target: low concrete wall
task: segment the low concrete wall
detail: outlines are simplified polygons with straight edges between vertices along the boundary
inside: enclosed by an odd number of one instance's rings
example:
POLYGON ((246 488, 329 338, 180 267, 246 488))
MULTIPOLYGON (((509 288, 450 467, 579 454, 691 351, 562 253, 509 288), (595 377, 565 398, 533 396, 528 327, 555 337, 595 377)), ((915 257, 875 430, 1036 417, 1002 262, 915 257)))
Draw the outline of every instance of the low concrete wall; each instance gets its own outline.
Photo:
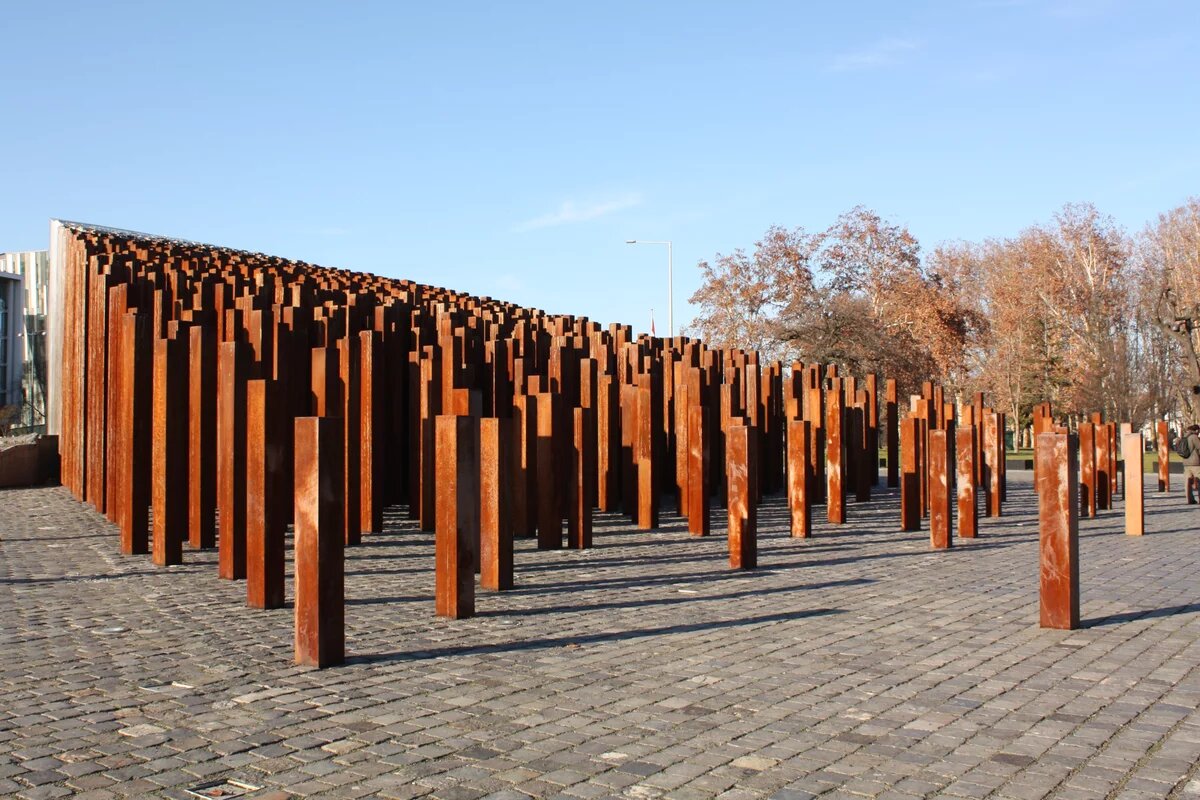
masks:
POLYGON ((58 436, 40 436, 34 441, 10 446, 0 450, 0 488, 25 487, 58 482, 59 478, 58 436))

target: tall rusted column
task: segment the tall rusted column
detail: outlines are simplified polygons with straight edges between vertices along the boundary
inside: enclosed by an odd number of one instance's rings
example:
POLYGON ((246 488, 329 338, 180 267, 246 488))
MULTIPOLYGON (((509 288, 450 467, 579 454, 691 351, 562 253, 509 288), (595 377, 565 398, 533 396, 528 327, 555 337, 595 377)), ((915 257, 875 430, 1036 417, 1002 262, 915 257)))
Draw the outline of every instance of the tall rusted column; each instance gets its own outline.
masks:
POLYGON ((727 435, 728 533, 730 567, 736 569, 748 569, 757 567, 757 510, 755 500, 757 461, 757 451, 756 428, 743 424, 730 426, 727 435))
POLYGON ((384 403, 383 394, 386 378, 381 337, 375 330, 359 331, 359 389, 360 411, 359 417, 360 443, 360 528, 363 533, 382 531, 383 485, 385 473, 383 466, 385 455, 381 447, 384 403))
POLYGON ((656 410, 661 404, 661 378, 655 371, 638 375, 636 407, 637 431, 634 445, 637 476, 637 526, 643 530, 650 530, 658 527, 659 505, 660 467, 659 463, 661 449, 658 444, 658 426, 655 422, 657 416, 656 410))
POLYGON ((592 475, 591 463, 594 453, 591 425, 592 420, 591 409, 575 408, 572 415, 572 431, 568 502, 567 536, 570 548, 587 549, 592 546, 592 508, 590 479, 592 475))
POLYGON ((843 479, 843 396, 840 378, 833 378, 826 399, 825 439, 826 447, 826 501, 828 522, 836 524, 845 523, 845 487, 843 479))
POLYGON ((983 463, 986 515, 990 517, 1001 517, 1001 491, 1000 460, 1002 456, 1001 438, 1003 433, 1000 429, 998 412, 986 412, 982 415, 983 431, 983 463))
POLYGON ((1096 486, 1097 482, 1096 473, 1096 452, 1095 439, 1096 427, 1091 423, 1080 423, 1078 430, 1079 457, 1078 462, 1080 466, 1079 491, 1081 506, 1081 513, 1089 517, 1095 517, 1098 509, 1096 486))
POLYGON ((541 393, 536 396, 537 409, 536 416, 537 431, 536 450, 536 487, 535 494, 538 549, 558 549, 562 547, 563 519, 557 494, 558 479, 556 470, 569 468, 569 464, 558 464, 555 438, 563 434, 556 429, 560 396, 555 394, 541 393))
POLYGON ((130 312, 121 320, 122 330, 121 359, 119 375, 119 455, 115 466, 123 473, 118 481, 120 492, 117 502, 117 517, 121 532, 121 553, 126 554, 147 554, 150 550, 149 511, 151 503, 151 426, 145 423, 152 417, 152 373, 154 365, 153 343, 150 318, 147 314, 130 312))
POLYGON ((249 346, 240 340, 221 343, 218 349, 218 365, 217 424, 219 540, 218 545, 219 577, 226 579, 246 578, 246 398, 249 357, 249 346))
POLYGON ((894 488, 900 486, 899 443, 899 425, 897 383, 895 379, 885 379, 885 414, 887 458, 887 487, 894 488))
POLYGON ((1094 486, 1095 504, 1097 510, 1107 510, 1111 509, 1110 498, 1110 457, 1111 451, 1108 425, 1103 423, 1093 425, 1093 433, 1095 445, 1095 477, 1094 486))
POLYGON ((1075 629, 1079 626, 1078 520, 1077 445, 1070 434, 1044 433, 1038 436, 1038 463, 1037 478, 1041 484, 1038 491, 1040 538, 1040 624, 1042 628, 1075 629))
POLYGON ((920 437, 920 420, 913 416, 907 416, 900 422, 900 471, 901 531, 915 531, 920 529, 921 510, 920 491, 920 463, 917 450, 920 437))
POLYGON ((341 420, 336 418, 300 417, 295 420, 294 471, 294 560, 295 582, 294 649, 296 663, 320 668, 343 663, 345 652, 344 615, 344 536, 341 518, 344 481, 341 474, 344 451, 341 420))
POLYGON ((511 464, 511 508, 513 537, 532 536, 536 529, 534 496, 536 484, 536 398, 518 391, 513 397, 511 464))
POLYGON ((710 520, 708 502, 708 494, 710 459, 709 444, 705 427, 705 409, 696 402, 691 404, 688 410, 688 457, 687 461, 688 481, 688 496, 686 506, 689 534, 696 536, 707 536, 710 531, 710 520))
POLYGON ((811 500, 809 496, 809 485, 811 481, 811 472, 808 459, 809 443, 811 427, 808 421, 795 419, 788 422, 788 449, 787 458, 788 492, 791 537, 806 538, 811 535, 811 500))
POLYGON ((513 530, 510 509, 511 505, 512 471, 509 466, 513 461, 512 451, 513 433, 512 420, 503 418, 485 418, 480 420, 480 493, 481 501, 480 524, 480 586, 490 590, 505 590, 513 588, 513 530))
POLYGON ((246 425, 246 555, 247 601, 250 607, 266 609, 282 607, 284 603, 285 537, 286 522, 280 507, 283 496, 281 483, 285 478, 285 449, 282 441, 284 425, 292 428, 293 422, 284 416, 276 387, 271 380, 257 379, 247 382, 246 425))
POLYGON ((436 488, 435 573, 436 615, 458 619, 473 616, 475 611, 474 582, 475 544, 479 539, 480 469, 477 421, 470 416, 440 415, 436 419, 436 488))
POLYGON ((213 548, 216 543, 216 463, 217 457, 216 424, 217 344, 215 325, 201 324, 189 328, 189 443, 189 526, 190 546, 199 549, 213 548))
POLYGON ((956 430, 956 481, 958 520, 958 535, 962 538, 975 538, 977 534, 977 495, 974 477, 975 472, 974 461, 976 446, 976 428, 972 425, 959 425, 956 430))
POLYGON ((154 363, 152 437, 152 518, 153 562, 162 566, 182 563, 182 544, 186 536, 188 520, 188 402, 188 377, 187 340, 181 336, 173 338, 157 338, 154 343, 154 363))
POLYGON ((1125 506, 1125 530, 1128 535, 1142 535, 1144 531, 1144 505, 1143 501, 1144 481, 1142 458, 1144 447, 1142 434, 1131 432, 1123 435, 1122 446, 1125 469, 1124 502, 1125 506))
POLYGON ((928 470, 928 479, 930 495, 930 525, 931 547, 935 549, 945 549, 952 546, 952 516, 949 479, 950 459, 950 441, 947 431, 943 429, 929 431, 928 470))
POLYGON ((865 378, 866 414, 866 424, 867 428, 866 445, 869 463, 869 478, 873 487, 879 485, 879 423, 878 378, 876 374, 870 373, 865 378))
POLYGON ((337 341, 341 382, 340 403, 345 432, 345 468, 344 473, 346 502, 344 511, 345 539, 347 545, 356 545, 361 541, 362 523, 361 517, 363 485, 361 463, 361 409, 359 348, 356 336, 348 335, 337 341))
POLYGON ((1169 457, 1170 453, 1168 430, 1168 425, 1166 421, 1157 421, 1155 426, 1158 466, 1158 492, 1169 492, 1170 488, 1169 457))
POLYGON ((617 384, 613 375, 605 373, 597 376, 597 504, 599 509, 606 512, 616 510, 619 504, 619 493, 620 481, 619 470, 620 462, 619 407, 617 384))

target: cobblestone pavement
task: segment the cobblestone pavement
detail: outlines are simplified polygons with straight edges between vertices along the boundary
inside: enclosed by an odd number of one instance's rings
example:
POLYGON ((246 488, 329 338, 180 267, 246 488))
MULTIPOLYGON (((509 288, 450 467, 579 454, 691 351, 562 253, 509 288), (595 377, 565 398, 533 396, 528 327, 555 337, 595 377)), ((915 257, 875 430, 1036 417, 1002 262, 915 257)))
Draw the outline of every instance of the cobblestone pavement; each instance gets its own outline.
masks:
POLYGON ((347 554, 349 664, 320 672, 291 665, 291 610, 255 611, 244 607, 244 585, 217 579, 215 552, 186 552, 186 565, 161 570, 144 557, 120 557, 115 529, 60 488, 0 491, 0 795, 27 798, 183 797, 185 788, 231 778, 259 788, 251 797, 407 797, 858 798, 1200 798, 1200 510, 1183 505, 1181 494, 1147 496, 1147 536, 1123 536, 1121 508, 1081 525, 1083 629, 1071 632, 1037 629, 1037 525, 1028 474, 1012 473, 1006 518, 981 521, 981 537, 947 552, 929 552, 927 534, 899 534, 896 495, 849 507, 850 524, 837 530, 820 522, 811 541, 787 539, 782 498, 770 498, 761 511, 760 570, 728 571, 724 538, 690 539, 679 518, 666 513, 661 532, 639 533, 614 516, 599 516, 594 551, 541 553, 520 541, 517 591, 479 595, 479 617, 463 622, 433 618, 432 540, 396 512, 386 530, 347 554))

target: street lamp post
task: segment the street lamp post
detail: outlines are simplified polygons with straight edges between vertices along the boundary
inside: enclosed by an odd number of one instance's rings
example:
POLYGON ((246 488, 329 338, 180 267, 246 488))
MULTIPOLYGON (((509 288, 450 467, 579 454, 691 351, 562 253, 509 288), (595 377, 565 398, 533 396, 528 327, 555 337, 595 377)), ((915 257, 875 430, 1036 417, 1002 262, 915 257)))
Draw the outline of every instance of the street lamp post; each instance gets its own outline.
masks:
POLYGON ((626 244, 666 244, 668 251, 668 317, 669 337, 673 338, 674 334, 673 321, 673 242, 664 240, 627 240, 626 244))

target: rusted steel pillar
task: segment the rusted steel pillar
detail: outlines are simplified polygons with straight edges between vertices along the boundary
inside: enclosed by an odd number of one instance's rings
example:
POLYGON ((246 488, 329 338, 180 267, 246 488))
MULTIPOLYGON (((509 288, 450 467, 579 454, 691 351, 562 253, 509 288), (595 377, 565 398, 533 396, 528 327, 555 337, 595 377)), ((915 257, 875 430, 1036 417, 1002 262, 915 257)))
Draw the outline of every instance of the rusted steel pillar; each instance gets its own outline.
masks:
POLYGON ((246 411, 247 385, 250 356, 248 345, 241 341, 223 342, 218 349, 217 440, 217 495, 220 535, 218 545, 219 577, 226 579, 241 579, 246 577, 246 411))
POLYGON ((634 443, 637 478, 637 526, 644 531, 658 528, 659 520, 660 456, 662 449, 659 444, 660 435, 656 412, 661 406, 661 374, 655 370, 638 375, 636 400, 637 412, 637 429, 634 443))
POLYGON ((620 464, 619 407, 617 384, 613 375, 605 373, 597 376, 597 505, 602 512, 615 511, 619 507, 620 495, 620 483, 619 468, 620 464))
POLYGON ((928 479, 930 495, 930 525, 931 547, 935 549, 946 549, 952 546, 952 510, 950 492, 950 440, 947 431, 943 429, 929 431, 928 472, 928 479))
POLYGON ((541 393, 536 396, 537 409, 536 474, 537 479, 535 494, 538 549, 561 549, 563 541, 563 519, 557 494, 558 480, 557 470, 570 468, 568 464, 559 464, 556 455, 556 437, 564 434, 557 429, 561 396, 549 393, 541 393))
POLYGON ((152 375, 154 358, 151 320, 147 314, 130 312, 121 321, 122 328, 121 361, 119 373, 119 455, 115 467, 122 473, 118 483, 120 491, 117 503, 117 515, 121 533, 121 551, 124 555, 150 553, 149 509, 151 504, 152 429, 146 422, 152 417, 152 375))
POLYGON ((1170 450, 1168 438, 1168 425, 1166 421, 1156 421, 1156 439, 1158 466, 1158 492, 1170 492, 1170 479, 1169 462, 1170 450))
POLYGON ((974 462, 977 432, 973 425, 959 425, 956 430, 956 480, 958 519, 958 535, 962 538, 975 538, 977 534, 977 493, 974 478, 974 462))
POLYGON ((920 433, 920 420, 912 416, 907 416, 900 422, 900 477, 901 531, 916 531, 920 529, 921 513, 919 463, 917 450, 920 433))
POLYGON ((323 668, 343 663, 345 654, 344 613, 344 540, 342 519, 344 478, 341 474, 344 455, 341 419, 325 417, 300 417, 295 419, 294 470, 294 563, 295 581, 294 654, 296 663, 323 668))
POLYGON ((592 501, 591 494, 592 462, 594 455, 591 408, 574 408, 572 416, 572 432, 568 500, 567 536, 570 547, 574 549, 589 549, 592 545, 592 501))
POLYGON ((344 424, 345 466, 344 474, 345 488, 345 509, 344 513, 345 539, 347 545, 356 545, 361 542, 362 524, 361 515, 363 482, 361 458, 361 409, 359 348, 356 336, 348 334, 337 342, 341 384, 340 409, 344 424))
POLYGON ((513 536, 528 537, 536 532, 536 507, 537 485, 536 462, 537 434, 537 397, 518 392, 513 399, 512 436, 513 446, 511 450, 512 467, 511 498, 513 536))
POLYGON ((512 462, 513 420, 505 418, 485 418, 480 420, 480 495, 481 499, 480 522, 480 584, 482 588, 492 590, 506 590, 513 588, 513 529, 510 511, 511 503, 512 472, 509 466, 512 462))
POLYGON ((757 567, 757 512, 755 500, 757 461, 757 451, 756 428, 742 424, 729 426, 727 437, 728 535, 730 566, 734 569, 750 569, 757 567))
POLYGON ((186 536, 188 520, 188 366, 187 353, 187 339, 178 335, 172 338, 157 338, 154 343, 154 364, 152 434, 152 518, 153 562, 160 566, 182 564, 182 544, 186 536))
POLYGON ((1110 461, 1111 447, 1109 426, 1105 423, 1093 425, 1093 433, 1095 445, 1095 473, 1094 488, 1095 504, 1097 511, 1110 509, 1110 473, 1111 468, 1110 461))
POLYGON ((284 426, 290 429, 294 423, 283 412, 277 386, 267 378, 247 381, 246 402, 246 555, 247 601, 250 607, 266 609, 283 607, 284 601, 285 542, 286 521, 281 504, 284 497, 282 483, 286 478, 285 448, 283 442, 284 426))
POLYGON ((885 384, 885 414, 887 458, 887 487, 894 488, 900 486, 899 426, 897 384, 896 379, 886 379, 885 384))
POLYGON ((1040 533, 1040 624, 1042 628, 1075 629, 1079 626, 1078 510, 1079 506, 1077 475, 1077 444, 1071 434, 1043 433, 1038 438, 1039 519, 1040 533))
POLYGON ((1097 515, 1098 507, 1096 489, 1097 480, 1096 473, 1096 446, 1095 441, 1096 427, 1091 423, 1080 423, 1078 429, 1078 435, 1080 475, 1078 492, 1081 505, 1080 509, 1082 514, 1092 518, 1097 515))
POLYGON ((385 473, 383 469, 384 453, 381 446, 384 418, 384 389, 387 378, 384 363, 381 333, 371 330, 364 330, 359 333, 359 388, 360 410, 359 416, 360 444, 360 527, 362 533, 382 532, 383 488, 385 473))
POLYGON ((841 524, 845 522, 845 485, 843 479, 843 426, 844 418, 841 379, 832 377, 825 402, 826 483, 827 518, 830 523, 841 524))
POLYGON ((693 402, 688 409, 688 433, 687 437, 688 449, 687 469, 688 473, 688 496, 686 506, 689 534, 696 536, 707 536, 710 532, 710 517, 708 501, 710 458, 708 434, 705 427, 705 409, 697 402, 693 402))
POLYGON ((866 443, 869 464, 868 472, 872 488, 879 485, 879 414, 878 391, 878 378, 876 374, 870 372, 865 379, 867 432, 866 443))
POLYGON ((216 423, 217 367, 217 342, 215 324, 198 324, 189 329, 189 427, 188 431, 189 467, 189 533, 191 547, 199 549, 213 548, 216 543, 216 472, 217 450, 216 423))
POLYGON ((1140 536, 1144 531, 1144 480, 1142 458, 1144 447, 1142 434, 1131 432, 1123 435, 1122 446, 1125 469, 1124 500, 1125 508, 1125 534, 1140 536))
POLYGON ((983 414, 983 464, 986 514, 990 517, 1001 517, 1001 487, 1000 462, 1003 450, 1001 445, 1003 432, 1000 428, 998 413, 989 411, 983 414))
POLYGON ((809 487, 812 479, 808 456, 811 427, 809 421, 794 419, 788 423, 788 451, 787 455, 788 491, 791 536, 797 538, 808 538, 811 534, 812 519, 809 487))
POLYGON ((473 417, 459 415, 439 415, 436 419, 436 471, 435 590, 437 615, 459 619, 473 616, 475 611, 474 583, 475 545, 479 540, 480 472, 478 425, 473 417))

